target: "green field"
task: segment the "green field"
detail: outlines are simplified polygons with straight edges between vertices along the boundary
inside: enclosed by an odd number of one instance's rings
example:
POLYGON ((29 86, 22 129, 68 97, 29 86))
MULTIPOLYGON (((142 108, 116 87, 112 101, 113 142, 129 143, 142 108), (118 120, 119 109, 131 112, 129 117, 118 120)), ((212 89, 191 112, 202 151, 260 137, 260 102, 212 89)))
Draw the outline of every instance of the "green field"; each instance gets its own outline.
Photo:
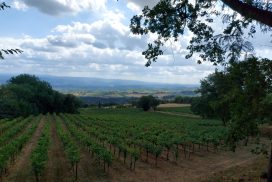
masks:
POLYGON ((171 113, 182 114, 193 114, 190 108, 191 107, 161 107, 163 108, 158 108, 158 111, 171 112, 171 113))

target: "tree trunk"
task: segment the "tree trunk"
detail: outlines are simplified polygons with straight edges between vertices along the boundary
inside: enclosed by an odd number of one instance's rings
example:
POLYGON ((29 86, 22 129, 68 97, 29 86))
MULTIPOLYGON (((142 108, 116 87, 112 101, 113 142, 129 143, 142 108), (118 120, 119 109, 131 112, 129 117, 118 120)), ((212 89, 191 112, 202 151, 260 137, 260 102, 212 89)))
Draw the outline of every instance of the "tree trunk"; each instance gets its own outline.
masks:
POLYGON ((132 170, 133 158, 131 155, 130 168, 130 170, 132 170))
POLYGON ((186 158, 186 145, 183 146, 184 157, 186 158))
POLYGON ((250 18, 257 21, 270 27, 272 27, 272 12, 270 11, 265 10, 257 8, 253 6, 242 2, 243 1, 237 0, 221 0, 222 2, 241 15, 247 18, 250 18))
POLYGON ((37 172, 35 172, 35 176, 36 182, 39 182, 39 174, 38 176, 37 172))
POLYGON ((124 153, 124 164, 126 164, 126 153, 124 153))
POLYGON ((268 167, 267 176, 267 182, 272 182, 272 144, 271 142, 270 156, 268 167))
POLYGON ((75 170, 76 174, 76 181, 78 177, 78 166, 77 162, 75 166, 76 168, 76 172, 75 170))

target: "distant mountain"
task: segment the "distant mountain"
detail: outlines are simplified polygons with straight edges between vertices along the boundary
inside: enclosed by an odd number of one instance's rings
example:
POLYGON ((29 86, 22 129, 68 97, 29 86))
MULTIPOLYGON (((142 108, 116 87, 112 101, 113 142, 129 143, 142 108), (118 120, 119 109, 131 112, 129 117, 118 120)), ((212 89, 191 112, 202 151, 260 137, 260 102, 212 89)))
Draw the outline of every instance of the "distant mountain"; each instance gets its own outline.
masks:
MULTIPOLYGON (((36 75, 42 80, 44 80, 50 83, 54 89, 67 91, 82 90, 113 90, 111 91, 118 90, 127 90, 140 89, 144 90, 146 89, 151 90, 149 89, 156 90, 174 90, 178 89, 187 90, 191 90, 197 87, 198 87, 198 85, 182 84, 172 84, 158 83, 154 83, 139 81, 132 80, 106 79, 97 78, 75 77, 63 77, 43 75, 36 75)), ((3 84, 13 76, 17 76, 15 75, 0 75, 0 84, 3 84)))

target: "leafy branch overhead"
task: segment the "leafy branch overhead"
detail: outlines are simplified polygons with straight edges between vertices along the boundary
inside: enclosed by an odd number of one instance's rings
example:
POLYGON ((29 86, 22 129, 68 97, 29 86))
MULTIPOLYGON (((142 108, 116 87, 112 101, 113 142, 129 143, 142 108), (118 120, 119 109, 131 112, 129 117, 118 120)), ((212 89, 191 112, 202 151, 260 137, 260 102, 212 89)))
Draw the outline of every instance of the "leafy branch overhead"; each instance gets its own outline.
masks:
POLYGON ((19 54, 23 52, 22 50, 18 49, 4 49, 0 50, 0 59, 4 59, 3 53, 8 54, 19 54))
POLYGON ((254 49, 251 43, 247 39, 254 36, 257 31, 257 23, 263 33, 270 31, 272 26, 272 2, 268 1, 264 2, 255 0, 250 1, 228 0, 198 0, 195 2, 187 0, 160 0, 153 8, 145 7, 140 15, 135 15, 131 20, 130 28, 132 33, 140 35, 149 34, 154 34, 158 36, 153 43, 149 43, 147 50, 142 53, 147 60, 146 66, 150 66, 152 62, 155 62, 159 56, 163 54, 162 48, 167 41, 173 39, 182 41, 182 36, 190 32, 193 34, 187 47, 188 53, 186 56, 187 59, 195 55, 199 58, 198 62, 209 61, 215 64, 224 64, 229 61, 232 62, 237 61, 243 53, 252 52, 254 49), (221 31, 214 22, 215 19, 221 18, 224 25, 221 31), (234 11, 229 11, 226 7, 227 6, 234 11))
POLYGON ((0 10, 4 10, 5 8, 9 8, 11 7, 5 4, 7 3, 3 2, 1 3, 0 4, 0 10))
MULTIPOLYGON (((0 50, 0 59, 4 59, 3 53, 4 54, 16 54, 14 53, 19 54, 21 54, 23 51, 19 49, 4 49, 0 50)), ((0 11, 6 9, 4 8, 9 8, 11 7, 4 2, 3 2, 1 3, 0 4, 0 11)))

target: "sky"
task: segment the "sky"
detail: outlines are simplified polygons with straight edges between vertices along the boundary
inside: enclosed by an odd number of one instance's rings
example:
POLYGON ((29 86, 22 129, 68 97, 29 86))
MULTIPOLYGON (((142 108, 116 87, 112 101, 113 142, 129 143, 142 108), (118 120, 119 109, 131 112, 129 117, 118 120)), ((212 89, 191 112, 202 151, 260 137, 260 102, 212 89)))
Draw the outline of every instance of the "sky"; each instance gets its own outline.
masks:
MULTIPOLYGON (((22 55, 5 55, 5 60, 0 60, 0 73, 5 74, 13 74, 26 73, 40 75, 69 76, 76 77, 95 77, 109 79, 116 79, 135 80, 151 82, 187 84, 198 84, 200 80, 214 71, 216 67, 208 63, 200 64, 196 64, 196 58, 184 59, 187 52, 186 47, 192 35, 188 33, 178 42, 168 42, 166 46, 166 52, 170 53, 160 57, 157 62, 148 67, 144 66, 146 62, 141 52, 147 48, 147 44, 154 39, 154 35, 138 36, 132 34, 129 28, 130 20, 134 15, 139 14, 145 5, 154 6, 157 0, 55 0, 6 0, 5 2, 13 8, 0 11, 0 20, 1 24, 0 37, 0 48, 4 49, 19 48, 24 51, 22 55)), ((265 36, 261 35, 254 39, 255 45, 255 52, 257 56, 271 57, 272 46, 270 36, 265 36)))

